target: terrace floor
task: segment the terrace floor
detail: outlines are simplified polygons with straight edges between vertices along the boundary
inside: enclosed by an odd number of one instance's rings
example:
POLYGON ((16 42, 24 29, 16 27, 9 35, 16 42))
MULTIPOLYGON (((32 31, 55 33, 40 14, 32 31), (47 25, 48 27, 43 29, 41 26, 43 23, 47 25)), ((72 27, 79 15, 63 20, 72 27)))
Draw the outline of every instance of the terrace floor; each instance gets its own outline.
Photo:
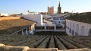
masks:
POLYGON ((0 38, 0 51, 90 51, 91 47, 91 37, 89 36, 67 36, 67 34, 63 32, 37 32, 33 35, 24 36, 22 35, 1 35, 0 38))

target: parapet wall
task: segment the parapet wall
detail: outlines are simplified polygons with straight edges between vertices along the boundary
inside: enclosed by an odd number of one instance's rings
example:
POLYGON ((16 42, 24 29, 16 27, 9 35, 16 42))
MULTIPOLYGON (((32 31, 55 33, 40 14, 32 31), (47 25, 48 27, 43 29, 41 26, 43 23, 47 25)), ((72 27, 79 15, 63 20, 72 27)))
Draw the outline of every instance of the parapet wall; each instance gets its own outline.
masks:
POLYGON ((21 19, 23 17, 0 17, 0 20, 6 20, 17 19, 21 19))
POLYGON ((30 48, 27 46, 6 46, 0 45, 0 51, 90 51, 90 49, 86 48, 75 49, 63 50, 59 50, 56 48, 30 48))

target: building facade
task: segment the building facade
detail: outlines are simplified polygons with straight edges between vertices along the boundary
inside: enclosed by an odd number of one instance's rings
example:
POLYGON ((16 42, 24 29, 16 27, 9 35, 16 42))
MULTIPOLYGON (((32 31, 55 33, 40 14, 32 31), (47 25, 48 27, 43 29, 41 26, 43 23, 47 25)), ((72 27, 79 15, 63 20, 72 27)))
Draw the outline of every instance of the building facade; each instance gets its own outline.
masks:
POLYGON ((66 18, 66 33, 70 36, 91 36, 91 24, 80 22, 71 20, 67 20, 66 18))
POLYGON ((62 26, 64 29, 64 25, 65 21, 64 17, 53 17, 53 23, 55 23, 57 27, 58 26, 62 26))
POLYGON ((90 21, 91 17, 91 12, 84 12, 86 13, 82 13, 76 14, 66 18, 66 33, 70 36, 91 36, 91 19, 90 21))

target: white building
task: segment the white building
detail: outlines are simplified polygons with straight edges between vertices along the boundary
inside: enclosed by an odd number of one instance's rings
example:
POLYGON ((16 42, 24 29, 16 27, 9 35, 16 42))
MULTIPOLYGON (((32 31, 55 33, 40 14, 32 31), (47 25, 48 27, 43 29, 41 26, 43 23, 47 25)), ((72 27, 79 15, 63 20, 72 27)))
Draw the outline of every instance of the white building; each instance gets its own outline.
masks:
POLYGON ((72 16, 70 19, 70 16, 67 20, 66 18, 66 33, 70 36, 91 36, 91 22, 90 17, 87 16, 91 14, 87 13, 85 14, 81 14, 78 15, 79 19, 79 21, 76 17, 72 18, 72 16), (80 18, 79 16, 80 15, 80 18), (84 20, 84 18, 85 18, 85 19, 84 20))
POLYGON ((33 14, 31 15, 39 14, 36 12, 29 12, 29 15, 33 14))
POLYGON ((56 25, 56 26, 60 26, 64 27, 65 19, 63 15, 61 14, 55 14, 51 15, 46 15, 43 17, 49 20, 53 22, 52 23, 56 25))
POLYGON ((64 17, 53 17, 53 22, 58 26, 62 26, 62 25, 65 21, 64 17))
POLYGON ((0 16, 9 16, 9 15, 4 13, 0 13, 0 16))

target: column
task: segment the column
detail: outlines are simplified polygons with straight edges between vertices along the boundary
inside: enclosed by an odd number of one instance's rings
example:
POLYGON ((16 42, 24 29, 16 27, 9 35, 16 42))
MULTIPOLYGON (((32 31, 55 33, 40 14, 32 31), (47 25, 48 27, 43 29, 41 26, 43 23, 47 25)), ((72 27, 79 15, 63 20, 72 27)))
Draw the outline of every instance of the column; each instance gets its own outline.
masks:
POLYGON ((46 30, 46 24, 44 27, 44 30, 46 30))
POLYGON ((30 27, 28 27, 28 34, 30 34, 30 27))
POLYGON ((28 35, 30 34, 29 29, 29 27, 27 27, 27 31, 28 35))
POLYGON ((26 27, 26 35, 28 35, 28 32, 26 27))
POLYGON ((33 35, 35 32, 35 26, 33 29, 33 35))
POLYGON ((54 30, 56 30, 56 25, 54 25, 54 30))
POLYGON ((24 35, 23 29, 22 31, 22 35, 24 35))

